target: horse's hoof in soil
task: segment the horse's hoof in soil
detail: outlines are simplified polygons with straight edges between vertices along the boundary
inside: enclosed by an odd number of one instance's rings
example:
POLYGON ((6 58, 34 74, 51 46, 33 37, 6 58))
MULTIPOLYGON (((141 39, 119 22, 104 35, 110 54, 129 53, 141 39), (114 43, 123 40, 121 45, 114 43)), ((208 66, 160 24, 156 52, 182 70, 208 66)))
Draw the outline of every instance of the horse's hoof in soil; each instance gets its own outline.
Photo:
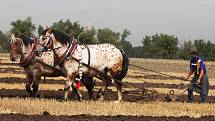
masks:
POLYGON ((97 99, 100 101, 104 101, 104 97, 102 96, 97 99))
POLYGON ((38 94, 37 95, 36 93, 35 98, 43 98, 42 95, 38 94))
POLYGON ((63 92, 65 90, 61 89, 58 89, 58 91, 63 92))
POLYGON ((82 102, 83 102, 83 98, 80 98, 79 101, 82 102))
POLYGON ((60 99, 59 102, 64 102, 66 100, 60 99))
POLYGON ((68 98, 63 98, 64 101, 68 101, 68 98))
POLYGON ((122 103, 122 100, 117 100, 115 101, 113 102, 115 103, 122 103))

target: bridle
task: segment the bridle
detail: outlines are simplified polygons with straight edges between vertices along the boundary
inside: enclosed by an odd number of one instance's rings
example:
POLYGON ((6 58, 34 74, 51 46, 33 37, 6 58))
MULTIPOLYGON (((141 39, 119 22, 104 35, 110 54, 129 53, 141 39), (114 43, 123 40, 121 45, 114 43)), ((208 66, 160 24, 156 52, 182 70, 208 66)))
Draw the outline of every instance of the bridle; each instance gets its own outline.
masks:
POLYGON ((9 41, 13 41, 15 42, 10 42, 10 50, 11 48, 10 53, 13 54, 16 52, 16 55, 18 55, 22 54, 22 49, 23 43, 21 38, 17 38, 16 36, 15 40, 11 40, 9 41))
POLYGON ((36 39, 35 37, 33 40, 33 42, 30 48, 29 52, 22 52, 22 47, 23 49, 24 44, 22 39, 18 37, 15 37, 15 40, 12 40, 15 42, 11 42, 10 45, 11 50, 10 53, 14 54, 12 53, 16 52, 16 55, 27 55, 25 58, 21 57, 20 62, 20 66, 23 66, 24 67, 28 65, 36 56, 34 52, 37 46, 36 39), (15 43, 19 43, 19 45, 17 44, 15 43))
MULTIPOLYGON (((44 47, 44 51, 45 50, 51 49, 52 51, 52 47, 49 46, 50 43, 53 43, 53 39, 54 35, 53 34, 49 34, 47 31, 45 37, 46 37, 45 40, 47 40, 43 43, 42 44, 43 38, 42 39, 40 43, 40 45, 44 47)), ((51 44, 51 46, 52 46, 52 45, 51 44)))
MULTIPOLYGON (((74 42, 69 42, 67 46, 67 48, 64 53, 60 56, 57 58, 59 58, 57 62, 56 62, 54 66, 56 66, 62 64, 65 59, 73 54, 77 47, 78 43, 77 41, 72 41, 74 42)), ((47 51, 50 50, 54 50, 62 48, 62 47, 53 48, 53 45, 54 35, 47 32, 46 31, 46 35, 43 35, 47 38, 45 38, 45 42, 41 45, 45 48, 43 49, 47 51), (48 45, 51 44, 51 46, 48 45)), ((55 52, 54 53, 55 55, 55 52)))

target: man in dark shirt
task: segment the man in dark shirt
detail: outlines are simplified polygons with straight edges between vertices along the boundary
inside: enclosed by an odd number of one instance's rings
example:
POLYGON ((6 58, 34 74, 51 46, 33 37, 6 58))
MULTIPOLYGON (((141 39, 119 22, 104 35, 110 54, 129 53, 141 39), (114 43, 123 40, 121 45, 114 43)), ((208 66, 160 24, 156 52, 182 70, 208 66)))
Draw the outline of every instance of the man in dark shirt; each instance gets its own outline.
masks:
POLYGON ((193 95, 193 91, 194 91, 200 94, 200 102, 203 103, 206 101, 206 98, 208 94, 209 88, 209 84, 206 68, 203 60, 200 56, 196 49, 194 49, 188 53, 192 55, 192 57, 190 61, 190 70, 185 79, 186 80, 188 80, 191 75, 194 74, 194 76, 190 82, 190 85, 187 90, 188 92, 188 101, 186 102, 193 102, 194 100, 193 95))

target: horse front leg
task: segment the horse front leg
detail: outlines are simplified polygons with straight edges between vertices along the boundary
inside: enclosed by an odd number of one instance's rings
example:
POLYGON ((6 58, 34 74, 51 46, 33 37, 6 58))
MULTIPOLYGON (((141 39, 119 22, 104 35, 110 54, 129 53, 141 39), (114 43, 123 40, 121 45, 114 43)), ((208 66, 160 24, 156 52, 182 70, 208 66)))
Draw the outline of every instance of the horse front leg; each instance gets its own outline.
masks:
POLYGON ((64 100, 68 100, 68 98, 72 93, 72 87, 71 89, 72 82, 69 80, 67 80, 64 87, 64 100))
POLYGON ((32 95, 33 97, 37 97, 39 95, 37 95, 39 87, 40 80, 41 78, 40 71, 38 70, 34 70, 33 73, 33 82, 31 86, 33 89, 32 95))
MULTIPOLYGON (((33 90, 32 95, 34 97, 38 97, 40 95, 37 95, 39 87, 39 83, 38 82, 34 83, 34 81, 32 85, 33 90)), ((40 79, 35 80, 38 81, 40 79)))
POLYGON ((83 97, 79 90, 80 88, 80 81, 81 80, 77 79, 76 80, 72 82, 72 86, 76 93, 79 100, 80 101, 84 100, 83 99, 83 97))
POLYGON ((33 96, 32 89, 31 90, 31 85, 33 81, 33 76, 29 75, 30 74, 26 74, 27 80, 25 85, 26 91, 30 94, 28 95, 33 96))
POLYGON ((79 100, 82 101, 82 96, 79 90, 80 85, 79 85, 81 83, 79 81, 80 80, 75 80, 75 75, 73 74, 68 74, 66 84, 65 82, 64 93, 64 100, 68 100, 68 99, 72 93, 72 87, 76 88, 76 90, 79 100), (80 83, 79 84, 77 82, 75 81, 77 81, 80 83))
POLYGON ((64 92, 64 100, 69 100, 67 99, 71 96, 72 92, 72 91, 76 91, 73 93, 77 94, 79 101, 82 101, 83 100, 82 95, 80 92, 78 86, 77 88, 77 83, 75 81, 71 80, 70 80, 65 83, 64 92))

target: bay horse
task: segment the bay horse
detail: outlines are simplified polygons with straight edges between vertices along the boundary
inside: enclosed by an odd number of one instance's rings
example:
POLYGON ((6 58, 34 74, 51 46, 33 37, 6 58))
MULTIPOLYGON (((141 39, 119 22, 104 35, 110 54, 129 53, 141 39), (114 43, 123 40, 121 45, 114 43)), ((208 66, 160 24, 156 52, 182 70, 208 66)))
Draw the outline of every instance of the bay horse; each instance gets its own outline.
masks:
MULTIPOLYGON (((32 97, 36 97, 37 95, 38 90, 40 81, 41 80, 41 76, 48 77, 57 77, 61 76, 65 77, 67 76, 58 69, 52 67, 52 63, 51 65, 49 61, 48 63, 47 60, 52 62, 54 58, 51 56, 53 52, 49 52, 42 53, 40 57, 34 55, 35 50, 38 45, 38 43, 33 40, 33 39, 17 33, 16 35, 12 34, 10 40, 10 57, 11 61, 16 61, 18 56, 20 55, 20 66, 23 67, 27 78, 26 85, 25 84, 26 90, 32 97), (32 87, 33 89, 33 90, 31 89, 32 87), (45 62, 43 61, 46 60, 45 62)), ((87 82, 83 80, 84 81, 82 81, 86 88, 87 88, 89 96, 89 99, 94 99, 93 94, 93 85, 92 78, 88 77, 90 78, 84 77, 86 78, 82 78, 87 80, 87 82)), ((73 86, 73 90, 76 92, 75 88, 73 86)))
POLYGON ((43 49, 52 49, 55 55, 55 59, 57 63, 55 63, 55 65, 60 67, 60 68, 65 75, 67 75, 67 81, 65 84, 64 91, 65 89, 64 99, 66 100, 69 95, 69 90, 74 83, 75 77, 81 73, 82 73, 91 77, 99 76, 103 81, 103 86, 99 92, 98 96, 102 101, 104 98, 104 92, 106 91, 110 81, 114 81, 117 89, 118 97, 118 101, 122 101, 122 94, 121 90, 122 86, 122 79, 126 76, 128 69, 128 58, 124 52, 118 49, 113 45, 108 43, 101 44, 87 45, 82 45, 75 41, 71 42, 68 36, 65 34, 61 32, 51 29, 53 28, 49 28, 45 30, 44 30, 41 35, 39 39, 39 41, 43 41, 43 49))

